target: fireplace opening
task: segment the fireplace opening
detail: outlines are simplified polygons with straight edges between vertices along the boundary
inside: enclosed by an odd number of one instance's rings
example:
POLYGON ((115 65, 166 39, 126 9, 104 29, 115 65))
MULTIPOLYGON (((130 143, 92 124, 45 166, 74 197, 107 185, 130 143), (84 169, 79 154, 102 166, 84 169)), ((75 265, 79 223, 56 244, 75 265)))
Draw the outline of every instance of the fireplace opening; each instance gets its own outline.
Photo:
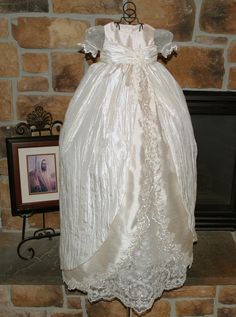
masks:
POLYGON ((199 229, 204 229, 236 230, 236 202, 235 198, 236 194, 236 93, 230 92, 185 91, 185 94, 190 112, 196 140, 198 146, 197 169, 197 198, 195 211, 196 219, 196 227, 199 229))

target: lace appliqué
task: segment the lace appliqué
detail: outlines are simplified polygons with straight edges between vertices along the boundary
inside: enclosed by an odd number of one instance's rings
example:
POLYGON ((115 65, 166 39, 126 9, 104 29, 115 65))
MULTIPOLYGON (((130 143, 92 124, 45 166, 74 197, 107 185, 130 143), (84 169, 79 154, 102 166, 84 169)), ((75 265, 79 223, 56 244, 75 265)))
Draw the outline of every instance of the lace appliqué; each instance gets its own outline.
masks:
POLYGON ((64 280, 70 289, 76 288, 88 293, 88 298, 91 302, 103 299, 110 300, 116 298, 120 299, 126 306, 134 309, 138 314, 142 314, 147 310, 151 308, 156 298, 160 297, 163 291, 182 286, 186 278, 186 269, 192 262, 192 258, 182 252, 180 245, 176 244, 174 235, 168 229, 169 220, 165 212, 167 199, 162 174, 161 162, 160 158, 162 154, 161 149, 158 145, 162 142, 160 133, 155 114, 151 108, 151 105, 154 101, 154 94, 152 90, 151 85, 145 73, 145 68, 137 64, 133 66, 133 78, 134 86, 137 92, 138 102, 143 112, 143 116, 141 122, 145 139, 144 146, 145 163, 142 169, 145 178, 143 186, 141 190, 141 201, 140 208, 137 215, 137 229, 131 240, 132 241, 128 250, 125 250, 118 265, 110 265, 106 273, 94 273, 94 276, 79 282, 74 279, 64 280))

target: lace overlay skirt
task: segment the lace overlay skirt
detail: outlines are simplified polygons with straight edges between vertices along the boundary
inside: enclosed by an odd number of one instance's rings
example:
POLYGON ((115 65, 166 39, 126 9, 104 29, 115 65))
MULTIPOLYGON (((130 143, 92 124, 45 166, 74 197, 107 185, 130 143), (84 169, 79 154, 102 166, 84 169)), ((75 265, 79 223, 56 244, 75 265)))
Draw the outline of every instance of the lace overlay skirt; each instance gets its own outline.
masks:
MULTIPOLYGON (((113 155, 116 160, 125 157, 126 165, 115 167, 110 166, 111 179, 118 180, 118 173, 122 174, 122 182, 114 183, 120 187, 114 189, 120 192, 118 208, 111 216, 105 233, 98 246, 91 256, 85 255, 80 264, 71 268, 63 268, 63 278, 70 289, 77 288, 88 293, 89 301, 118 298, 127 306, 132 308, 140 314, 152 307, 154 300, 162 295, 162 291, 182 286, 185 280, 187 267, 192 264, 192 247, 194 238, 194 233, 189 224, 189 217, 183 197, 177 175, 177 170, 166 131, 159 115, 163 107, 163 98, 158 99, 151 80, 147 76, 146 69, 132 67, 132 72, 126 72, 126 85, 132 82, 133 92, 130 96, 129 106, 135 105, 132 117, 132 124, 128 131, 130 136, 129 143, 124 141, 126 151, 115 154, 105 148, 101 148, 100 158, 106 155, 106 161, 113 155)), ((90 190, 95 189, 97 183, 101 184, 106 176, 98 175, 96 168, 88 170, 90 181, 90 190)), ((65 173, 70 172, 62 158, 62 169, 65 173)), ((179 94, 179 88, 173 83, 170 87, 179 94)), ((85 220, 84 226, 89 231, 90 222, 85 220)), ((107 193, 110 189, 110 182, 104 185, 107 193)), ((97 237, 102 233, 103 227, 99 227, 97 237)), ((62 251, 65 257, 65 247, 62 240, 62 251)), ((70 158, 73 162, 73 155, 67 154, 70 158)), ((165 72, 160 65, 159 71, 165 72)), ((84 243, 85 248, 89 248, 88 244, 84 243)), ((95 161, 99 164, 99 158, 95 161)), ((160 89, 160 94, 164 93, 160 89)), ((118 138, 118 142, 123 140, 118 138)), ((110 192, 111 197, 114 192, 110 192)))

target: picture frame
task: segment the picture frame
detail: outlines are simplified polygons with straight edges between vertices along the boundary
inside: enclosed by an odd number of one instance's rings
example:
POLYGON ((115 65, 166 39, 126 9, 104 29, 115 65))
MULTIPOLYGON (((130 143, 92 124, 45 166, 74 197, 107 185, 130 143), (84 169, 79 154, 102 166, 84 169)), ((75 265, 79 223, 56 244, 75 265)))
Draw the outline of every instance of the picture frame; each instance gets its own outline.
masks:
POLYGON ((9 182, 11 201, 12 216, 21 216, 26 214, 46 212, 55 211, 59 211, 59 135, 50 135, 49 136, 15 137, 6 139, 7 155, 8 162, 9 182))

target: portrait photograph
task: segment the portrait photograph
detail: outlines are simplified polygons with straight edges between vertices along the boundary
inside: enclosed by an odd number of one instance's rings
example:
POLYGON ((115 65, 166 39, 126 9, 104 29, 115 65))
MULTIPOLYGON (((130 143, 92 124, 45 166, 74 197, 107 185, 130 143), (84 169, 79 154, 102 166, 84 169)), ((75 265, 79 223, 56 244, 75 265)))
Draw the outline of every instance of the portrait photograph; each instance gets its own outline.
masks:
POLYGON ((59 144, 58 146, 59 136, 45 136, 35 137, 26 137, 8 138, 6 141, 7 147, 9 178, 11 195, 12 215, 18 215, 23 212, 34 212, 59 210, 59 144))
POLYGON ((56 193, 58 190, 57 178, 56 163, 56 157, 55 152, 51 154, 37 155, 27 155, 26 160, 27 158, 27 166, 28 184, 29 194, 35 194, 56 193))

